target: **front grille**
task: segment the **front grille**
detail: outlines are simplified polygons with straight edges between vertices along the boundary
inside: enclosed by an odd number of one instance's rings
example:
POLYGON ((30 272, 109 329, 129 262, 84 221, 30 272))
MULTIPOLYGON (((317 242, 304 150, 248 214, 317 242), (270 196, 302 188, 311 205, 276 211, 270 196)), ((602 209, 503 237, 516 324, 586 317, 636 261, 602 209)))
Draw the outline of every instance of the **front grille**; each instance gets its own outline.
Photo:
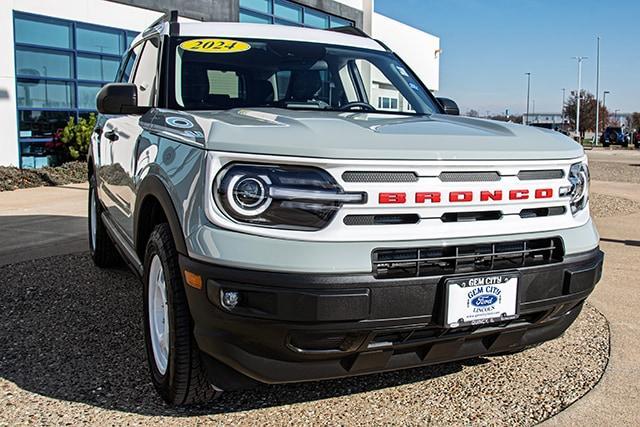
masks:
POLYGON ((385 215, 346 215, 343 221, 346 226, 356 226, 361 225, 365 226, 376 225, 392 225, 411 224, 415 224, 420 221, 420 217, 416 214, 400 214, 394 215, 389 214, 385 215))
POLYGON ((558 170, 523 170, 519 172, 517 176, 519 180, 541 180, 556 179, 560 179, 564 177, 564 171, 560 169, 558 170))
POLYGON ((439 179, 443 182, 491 182, 500 181, 501 177, 499 173, 494 171, 490 171, 486 172, 443 172, 439 175, 439 179))
POLYGON ((413 172, 390 172, 348 171, 343 173, 342 178, 345 182, 356 183, 397 183, 418 182, 418 176, 413 172))
POLYGON ((372 256, 373 272, 377 279, 425 276, 436 276, 448 274, 491 271, 543 265, 562 262, 564 253, 561 239, 557 238, 540 239, 495 243, 444 247, 401 249, 382 249, 374 250, 372 256))

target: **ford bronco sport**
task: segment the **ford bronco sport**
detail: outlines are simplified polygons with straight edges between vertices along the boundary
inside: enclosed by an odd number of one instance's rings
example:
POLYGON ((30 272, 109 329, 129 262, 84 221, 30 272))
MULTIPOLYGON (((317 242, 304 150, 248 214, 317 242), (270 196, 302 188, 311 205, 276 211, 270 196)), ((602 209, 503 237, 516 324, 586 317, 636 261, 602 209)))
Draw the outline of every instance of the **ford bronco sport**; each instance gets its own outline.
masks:
POLYGON ((89 225, 91 254, 98 267, 109 267, 121 256, 143 282, 145 342, 152 381, 162 398, 179 405, 211 398, 223 390, 241 389, 260 383, 301 382, 407 368, 498 353, 510 353, 561 335, 573 323, 601 275, 603 257, 589 212, 589 171, 582 147, 559 133, 518 125, 456 116, 457 108, 451 100, 438 101, 399 57, 382 44, 353 29, 321 30, 237 23, 179 23, 173 12, 139 35, 126 53, 116 83, 106 85, 96 97, 100 115, 92 139, 89 164, 89 225), (378 104, 372 76, 399 99, 397 103, 378 104))

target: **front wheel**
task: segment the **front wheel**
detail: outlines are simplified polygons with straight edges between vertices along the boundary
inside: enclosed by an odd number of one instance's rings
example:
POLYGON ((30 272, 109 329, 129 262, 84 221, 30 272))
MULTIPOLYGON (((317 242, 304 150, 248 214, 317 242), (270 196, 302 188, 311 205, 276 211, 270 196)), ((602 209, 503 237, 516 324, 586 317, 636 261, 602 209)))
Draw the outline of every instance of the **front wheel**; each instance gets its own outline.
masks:
POLYGON ((199 350, 192 334, 192 323, 178 263, 178 256, 168 224, 159 224, 152 232, 147 245, 144 263, 144 309, 145 343, 152 381, 160 396, 167 402, 174 405, 201 403, 211 400, 220 393, 208 381, 199 350))

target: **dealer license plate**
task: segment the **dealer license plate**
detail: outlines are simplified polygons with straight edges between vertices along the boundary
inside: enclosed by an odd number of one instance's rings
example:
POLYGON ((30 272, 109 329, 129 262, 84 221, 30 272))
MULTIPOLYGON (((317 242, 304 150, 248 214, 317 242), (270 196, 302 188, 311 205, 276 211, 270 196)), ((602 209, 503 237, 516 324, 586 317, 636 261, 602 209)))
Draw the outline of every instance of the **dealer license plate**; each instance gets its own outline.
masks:
POLYGON ((446 326, 452 328, 464 326, 498 322, 517 318, 518 304, 517 294, 519 277, 517 273, 475 276, 448 279, 445 283, 446 289, 446 326))

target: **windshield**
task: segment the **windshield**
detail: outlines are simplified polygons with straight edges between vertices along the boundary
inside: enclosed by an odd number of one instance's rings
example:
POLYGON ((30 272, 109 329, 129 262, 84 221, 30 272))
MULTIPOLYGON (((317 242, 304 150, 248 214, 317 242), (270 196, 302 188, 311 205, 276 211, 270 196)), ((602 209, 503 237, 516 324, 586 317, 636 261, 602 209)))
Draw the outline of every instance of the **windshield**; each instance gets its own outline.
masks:
POLYGON ((278 40, 177 38, 172 46, 175 78, 170 97, 172 108, 192 110, 223 110, 235 108, 267 107, 310 110, 382 112, 400 114, 430 114, 439 111, 432 96, 411 71, 393 53, 324 44, 278 40))

